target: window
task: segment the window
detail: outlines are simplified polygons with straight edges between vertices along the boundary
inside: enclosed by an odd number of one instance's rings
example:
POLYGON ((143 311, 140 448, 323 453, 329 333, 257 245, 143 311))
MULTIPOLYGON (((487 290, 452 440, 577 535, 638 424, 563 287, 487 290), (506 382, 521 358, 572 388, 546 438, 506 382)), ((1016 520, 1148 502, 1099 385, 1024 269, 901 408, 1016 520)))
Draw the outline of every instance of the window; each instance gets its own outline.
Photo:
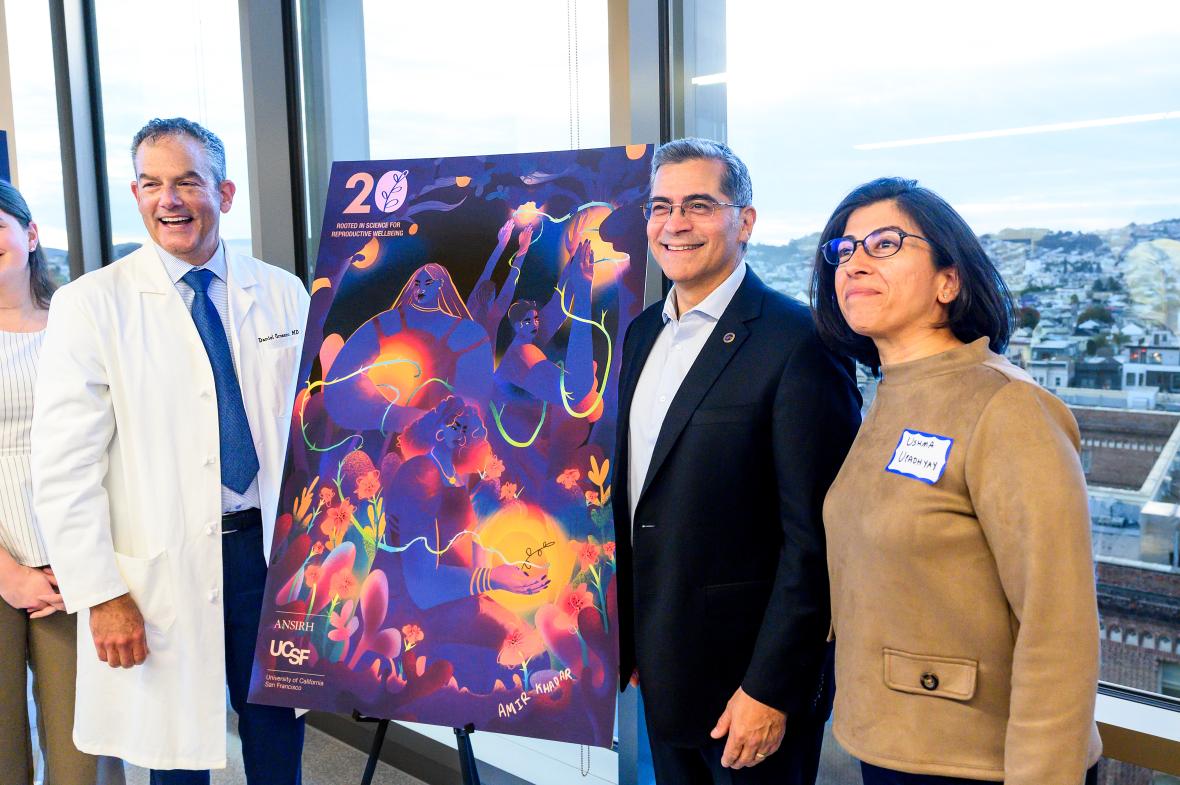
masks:
POLYGON ((381 0, 365 0, 364 38, 370 154, 373 159, 487 154, 607 146, 609 142, 606 0, 529 0, 506 6, 477 0, 447 3, 392 4, 381 0), (441 34, 422 35, 432 30, 441 34))
POLYGON ((49 7, 47 3, 10 3, 5 4, 9 68, 13 78, 11 82, 15 125, 14 132, 16 148, 15 172, 17 185, 28 203, 53 273, 61 284, 70 279, 61 157, 49 7))
POLYGON ((218 0, 182 5, 153 3, 146 0, 105 0, 96 7, 99 63, 114 256, 119 258, 146 241, 146 231, 128 187, 134 176, 129 147, 134 134, 151 118, 182 116, 195 121, 217 134, 227 149, 227 177, 238 185, 232 210, 221 217, 221 236, 229 247, 248 254, 252 251, 238 4, 235 0, 218 0))
MULTIPOLYGON (((855 186, 885 174, 916 178, 955 205, 977 233, 1017 299, 1021 326, 1011 345, 1011 358, 1067 402, 1081 424, 1097 565, 1100 616, 1106 629, 1136 629, 1137 635, 1104 635, 1101 678, 1145 690, 1176 689, 1180 676, 1172 665, 1157 675, 1160 648, 1173 663, 1180 622, 1146 618, 1139 605, 1124 600, 1130 594, 1173 608, 1180 597, 1180 571, 1171 566, 1172 535, 1143 511, 1170 498, 1180 432, 1180 376, 1168 351, 1180 337, 1180 166, 1174 155, 1180 115, 1168 100, 1180 69, 1174 42, 1180 31, 1180 15, 1162 15, 1150 0, 1131 0, 1116 14, 1075 5, 1067 15, 1054 6, 1005 0, 990 5, 964 26, 939 4, 918 0, 883 5, 861 0, 832 6, 683 0, 673 26, 673 134, 723 137, 752 170, 758 218, 746 259, 764 282, 806 303, 818 234, 838 202, 855 186), (1118 363, 1099 382, 1087 354, 1118 363), (1133 442, 1161 446, 1133 452, 1108 446, 1133 442), (1080 374, 1088 389, 1066 386, 1080 374)), ((827 761, 820 781, 838 782, 831 767, 827 761)))
POLYGON ((524 0, 507 6, 476 0, 457 0, 445 3, 391 3, 380 0, 333 4, 302 0, 296 3, 301 91, 308 259, 314 264, 332 160, 371 160, 525 152, 596 147, 610 145, 607 19, 607 0, 524 0))
MULTIPOLYGON (((1180 116, 1166 99, 1180 69, 1174 41, 1180 33, 1180 15, 1160 15, 1148 0, 1131 0, 1116 17, 1096 8, 1059 9, 1004 0, 947 36, 948 19, 935 3, 908 0, 886 7, 863 0, 841 5, 720 4, 685 0, 675 120, 676 133, 721 133, 751 168, 759 214, 747 260, 764 281, 805 302, 817 236, 831 211, 850 189, 877 176, 895 174, 916 178, 955 205, 978 233, 1018 302, 1038 314, 1015 337, 1031 349, 1030 373, 1072 406, 1087 444, 1094 523, 1126 520, 1128 525, 1094 536, 1097 558, 1118 557, 1119 565, 1098 565, 1102 617, 1175 639, 1180 625, 1143 620, 1115 596, 1128 588, 1173 599, 1180 594, 1180 574, 1158 575, 1170 562, 1140 511, 1171 493, 1166 478, 1177 456, 1180 372, 1169 370, 1167 349, 1180 343, 1180 169, 1174 154, 1180 116), (1121 369, 1099 379, 1080 351, 1089 342, 1121 369), (1163 449, 1131 453, 1114 446, 1147 439, 1163 449), (1122 366, 1133 362, 1155 364, 1144 374, 1122 366), (801 32, 784 47, 780 37, 787 28, 801 32), (1148 388, 1128 389, 1138 377, 1148 388)), ((1133 643, 1103 643, 1103 677, 1143 689, 1158 689, 1151 659, 1139 657, 1133 643)))
POLYGON ((1160 662, 1159 692, 1170 697, 1180 698, 1180 662, 1160 662))

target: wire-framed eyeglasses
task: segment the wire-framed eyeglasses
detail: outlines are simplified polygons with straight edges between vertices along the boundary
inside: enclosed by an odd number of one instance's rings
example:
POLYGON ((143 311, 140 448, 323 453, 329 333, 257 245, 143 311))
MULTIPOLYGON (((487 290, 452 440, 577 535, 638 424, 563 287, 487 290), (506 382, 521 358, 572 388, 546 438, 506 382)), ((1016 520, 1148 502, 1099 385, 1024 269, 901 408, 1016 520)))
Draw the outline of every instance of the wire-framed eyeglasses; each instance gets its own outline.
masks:
POLYGON ((711 218, 719 207, 729 207, 742 208, 746 205, 720 202, 710 199, 694 199, 678 204, 657 200, 649 200, 642 205, 643 215, 648 222, 660 223, 666 221, 673 213, 676 208, 680 209, 682 215, 690 219, 706 219, 711 218))
POLYGON ((899 253, 905 238, 914 238, 933 245, 928 239, 893 227, 879 228, 870 233, 862 240, 857 240, 851 237, 838 237, 827 242, 821 247, 825 261, 834 266, 838 266, 846 262, 854 255, 857 245, 862 246, 866 254, 875 258, 887 258, 899 253))

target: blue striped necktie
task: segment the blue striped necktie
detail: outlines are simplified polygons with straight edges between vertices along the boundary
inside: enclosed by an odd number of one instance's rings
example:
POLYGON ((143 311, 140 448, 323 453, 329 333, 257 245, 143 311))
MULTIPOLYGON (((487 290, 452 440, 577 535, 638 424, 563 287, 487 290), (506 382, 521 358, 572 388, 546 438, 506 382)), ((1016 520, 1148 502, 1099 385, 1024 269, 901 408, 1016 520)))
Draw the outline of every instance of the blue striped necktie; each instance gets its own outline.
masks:
POLYGON ((213 372, 216 390, 219 425, 221 484, 241 495, 247 490, 260 469, 238 381, 235 372, 229 345, 219 314, 207 291, 215 273, 206 269, 194 269, 185 274, 182 279, 194 292, 191 314, 208 356, 213 372))

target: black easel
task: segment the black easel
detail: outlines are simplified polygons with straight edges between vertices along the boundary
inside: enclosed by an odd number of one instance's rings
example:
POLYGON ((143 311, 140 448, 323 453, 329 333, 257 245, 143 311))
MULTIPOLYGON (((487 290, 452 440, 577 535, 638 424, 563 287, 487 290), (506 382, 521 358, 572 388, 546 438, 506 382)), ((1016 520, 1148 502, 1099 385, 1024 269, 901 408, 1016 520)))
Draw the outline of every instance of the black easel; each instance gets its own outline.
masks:
POLYGON ((470 736, 475 730, 474 724, 468 724, 462 728, 454 728, 454 732, 457 738, 457 742, 463 785, 481 785, 476 764, 476 760, 471 743, 470 736))
MULTIPOLYGON (((453 728, 456 736, 463 785, 481 785, 475 758, 469 735, 475 732, 475 724, 468 724, 462 728, 453 728)), ((360 785, 371 785, 389 724, 390 720, 365 716, 354 709, 351 717, 358 722, 375 722, 377 726, 360 785)))

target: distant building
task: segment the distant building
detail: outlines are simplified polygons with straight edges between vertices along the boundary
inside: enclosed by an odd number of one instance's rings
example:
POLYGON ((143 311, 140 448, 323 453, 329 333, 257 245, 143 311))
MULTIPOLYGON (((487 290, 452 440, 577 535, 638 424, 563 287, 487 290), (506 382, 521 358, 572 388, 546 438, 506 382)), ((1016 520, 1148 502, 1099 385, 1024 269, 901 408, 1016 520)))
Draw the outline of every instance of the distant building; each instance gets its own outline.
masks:
POLYGON ((1075 366, 1073 375, 1070 385, 1075 388, 1105 390, 1120 390, 1122 386, 1122 375, 1123 363, 1116 359, 1099 357, 1086 358, 1075 366))
MULTIPOLYGON (((1027 370, 1036 382, 1043 387, 1053 390, 1068 386, 1072 374, 1073 360, 1068 358, 1056 359, 1034 359, 1028 362, 1027 370)), ((1033 348, 1035 358, 1038 346, 1033 348)))
POLYGON ((1138 411, 1070 405, 1081 432, 1081 461, 1088 485, 1091 520, 1094 526, 1096 553, 1142 559, 1143 547, 1140 530, 1142 510, 1151 503, 1175 493, 1171 478, 1180 448, 1180 413, 1138 411))
POLYGON ((1162 565, 1152 565, 1137 561, 1098 556, 1096 560, 1098 606, 1100 619, 1101 680, 1180 698, 1180 570, 1162 565))
POLYGON ((1165 393, 1180 393, 1180 364, 1153 364, 1128 362, 1123 364, 1122 371, 1124 377, 1123 385, 1127 387, 1155 387, 1165 393))
POLYGON ((1046 360, 1076 356, 1077 350, 1076 342, 1067 337, 1049 337, 1032 345, 1032 360, 1046 360))

